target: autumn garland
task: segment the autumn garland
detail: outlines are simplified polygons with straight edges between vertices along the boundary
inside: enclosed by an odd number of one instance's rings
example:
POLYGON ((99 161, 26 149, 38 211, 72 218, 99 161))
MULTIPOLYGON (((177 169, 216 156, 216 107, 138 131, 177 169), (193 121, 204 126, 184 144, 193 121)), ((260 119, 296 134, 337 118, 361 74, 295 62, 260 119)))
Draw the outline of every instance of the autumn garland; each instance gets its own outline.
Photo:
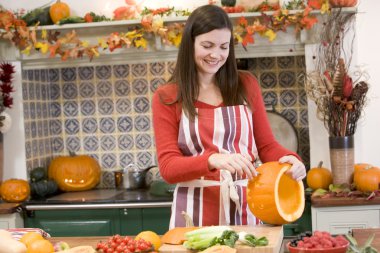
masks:
MULTIPOLYGON (((50 58, 60 54, 62 60, 81 58, 87 56, 91 60, 95 57, 99 56, 101 51, 107 50, 111 52, 118 48, 131 47, 147 49, 148 45, 148 39, 153 34, 159 36, 165 44, 177 46, 180 44, 184 22, 164 24, 163 16, 173 11, 171 8, 158 11, 146 11, 141 20, 141 24, 125 32, 113 32, 108 37, 102 38, 98 38, 98 44, 90 44, 89 42, 80 40, 74 30, 62 36, 59 32, 42 30, 40 34, 37 34, 36 27, 27 27, 24 21, 16 18, 11 12, 6 10, 0 11, 0 15, 7 18, 0 19, 0 28, 4 29, 0 34, 0 38, 10 40, 23 54, 28 55, 32 52, 38 52, 42 54, 48 54, 50 58)), ((290 14, 288 10, 284 9, 279 9, 273 12, 273 15, 268 15, 261 11, 261 16, 251 18, 253 23, 249 24, 247 18, 241 17, 235 27, 234 36, 236 41, 242 44, 245 49, 248 44, 253 44, 255 34, 266 37, 272 42, 276 37, 277 32, 281 31, 285 32, 289 26, 295 26, 295 31, 298 32, 304 29, 311 29, 318 21, 316 17, 311 14, 311 8, 307 6, 304 10, 299 11, 290 14)))
POLYGON ((11 108, 13 104, 13 99, 11 95, 11 93, 15 91, 14 90, 12 83, 13 75, 15 72, 15 68, 12 64, 8 63, 1 63, 0 66, 0 133, 4 133, 9 130, 11 122, 10 121, 10 117, 5 111, 6 108, 11 108))

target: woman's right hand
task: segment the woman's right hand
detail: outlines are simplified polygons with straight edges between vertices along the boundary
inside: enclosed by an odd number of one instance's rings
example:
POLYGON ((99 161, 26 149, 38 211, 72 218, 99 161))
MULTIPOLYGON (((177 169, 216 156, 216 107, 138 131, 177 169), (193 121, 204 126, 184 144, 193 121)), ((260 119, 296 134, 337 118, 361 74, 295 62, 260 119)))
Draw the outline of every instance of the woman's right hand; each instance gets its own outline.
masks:
POLYGON ((209 156, 208 163, 210 170, 217 168, 218 169, 223 169, 231 172, 231 174, 238 173, 241 177, 245 172, 249 179, 251 179, 256 176, 257 176, 257 172, 252 162, 252 158, 248 155, 241 154, 237 153, 233 154, 222 154, 216 153, 209 156))

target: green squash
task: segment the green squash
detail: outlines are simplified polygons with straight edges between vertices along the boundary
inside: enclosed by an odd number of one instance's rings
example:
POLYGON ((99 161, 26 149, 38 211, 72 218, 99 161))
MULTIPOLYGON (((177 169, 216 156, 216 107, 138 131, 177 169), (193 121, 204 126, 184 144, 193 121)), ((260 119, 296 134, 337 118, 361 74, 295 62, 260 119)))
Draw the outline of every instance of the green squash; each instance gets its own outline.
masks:
POLYGON ((30 173, 30 181, 33 182, 41 181, 42 180, 47 179, 47 169, 42 167, 37 167, 33 169, 32 170, 30 173))
POLYGON ((47 25, 53 25, 53 21, 52 21, 49 13, 50 7, 50 6, 42 7, 41 7, 34 9, 23 16, 22 17, 21 19, 25 21, 28 26, 33 26, 37 24, 37 23, 42 26, 47 25))
POLYGON ((222 7, 223 6, 234 7, 236 4, 236 0, 221 0, 222 7))
POLYGON ((58 191, 58 187, 57 183, 53 180, 49 179, 50 180, 43 180, 35 182, 32 182, 30 183, 31 193, 32 198, 36 199, 40 199, 48 197, 53 195, 57 193, 58 191))

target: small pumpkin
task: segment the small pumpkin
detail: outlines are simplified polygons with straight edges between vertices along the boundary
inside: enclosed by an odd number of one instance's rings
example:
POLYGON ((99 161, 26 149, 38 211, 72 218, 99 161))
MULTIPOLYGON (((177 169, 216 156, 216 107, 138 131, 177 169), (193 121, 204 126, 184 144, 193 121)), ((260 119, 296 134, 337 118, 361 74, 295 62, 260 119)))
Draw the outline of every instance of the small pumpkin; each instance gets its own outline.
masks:
POLYGON ((329 190, 329 185, 333 183, 333 179, 331 171, 329 169, 322 167, 323 163, 322 161, 321 161, 318 166, 319 167, 312 168, 308 171, 306 179, 308 187, 309 187, 314 190, 321 189, 329 190))
POLYGON ((329 2, 332 6, 333 7, 352 7, 356 6, 357 2, 357 0, 329 0, 329 2))
POLYGON ((178 245, 182 245, 186 240, 185 233, 198 229, 200 228, 198 227, 190 226, 192 227, 175 227, 171 229, 168 230, 161 238, 162 243, 165 244, 178 245))
POLYGON ((51 19, 55 25, 57 23, 61 20, 70 16, 70 9, 69 5, 59 0, 57 0, 55 3, 50 6, 49 12, 51 19))
POLYGON ((379 189, 380 177, 380 168, 374 167, 367 167, 362 169, 354 171, 354 183, 355 185, 357 190, 364 192, 371 192, 379 189))
POLYGON ((248 181, 247 190, 247 203, 252 213, 261 220, 266 223, 276 225, 284 224, 293 222, 301 217, 305 206, 304 187, 303 182, 294 180, 291 176, 286 173, 291 167, 291 165, 286 163, 280 164, 282 163, 276 162, 268 162, 263 164, 257 168, 258 176, 248 181))
POLYGON ((3 182, 0 187, 0 195, 3 200, 7 202, 12 202, 16 203, 24 201, 30 196, 30 187, 28 181, 21 179, 8 179, 3 182))
POLYGON ((101 170, 100 166, 97 160, 87 155, 76 155, 73 153, 71 151, 69 156, 62 156, 54 158, 51 162, 49 166, 48 173, 49 178, 57 182, 59 189, 63 191, 81 191, 88 190, 94 188, 98 184, 100 180, 101 170))

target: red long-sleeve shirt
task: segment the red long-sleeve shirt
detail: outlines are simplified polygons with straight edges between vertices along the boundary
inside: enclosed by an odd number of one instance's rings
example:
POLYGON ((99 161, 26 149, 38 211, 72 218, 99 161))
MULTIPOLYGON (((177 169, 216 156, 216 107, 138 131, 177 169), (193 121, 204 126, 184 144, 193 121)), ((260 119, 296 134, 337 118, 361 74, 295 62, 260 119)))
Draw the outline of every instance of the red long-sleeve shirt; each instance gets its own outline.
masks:
MULTIPOLYGON (((169 183, 177 183, 196 179, 214 172, 217 170, 210 171, 208 165, 208 157, 217 151, 214 150, 206 150, 202 155, 196 156, 184 156, 178 146, 178 136, 182 109, 180 103, 176 103, 168 105, 161 102, 170 102, 174 101, 177 95, 177 86, 174 84, 170 84, 159 87, 153 96, 152 106, 153 114, 153 123, 157 153, 158 160, 161 176, 169 183)), ((293 155, 298 157, 298 155, 282 147, 274 138, 267 116, 260 88, 256 78, 247 72, 242 72, 240 75, 246 92, 246 96, 251 106, 254 137, 261 162, 275 161, 285 155, 293 155)), ((218 107, 201 102, 195 101, 195 108, 216 108, 218 107)))

